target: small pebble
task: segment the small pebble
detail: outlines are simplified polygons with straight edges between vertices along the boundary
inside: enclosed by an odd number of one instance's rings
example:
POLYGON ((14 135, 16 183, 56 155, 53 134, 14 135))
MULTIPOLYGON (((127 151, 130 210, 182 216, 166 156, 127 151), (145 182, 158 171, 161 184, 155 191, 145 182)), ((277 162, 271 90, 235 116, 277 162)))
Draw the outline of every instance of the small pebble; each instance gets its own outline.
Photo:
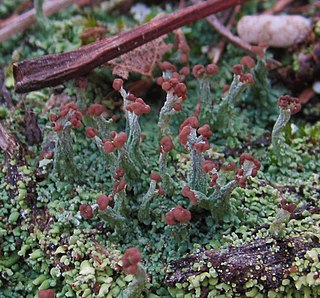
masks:
POLYGON ((320 81, 315 81, 313 84, 312 88, 313 90, 316 94, 320 94, 320 81))
POLYGON ((251 16, 245 16, 239 20, 237 27, 237 31, 240 38, 251 44, 260 44, 262 43, 272 47, 278 47, 282 48, 289 47, 298 42, 303 40, 311 29, 311 23, 309 19, 298 15, 253 15, 251 16))

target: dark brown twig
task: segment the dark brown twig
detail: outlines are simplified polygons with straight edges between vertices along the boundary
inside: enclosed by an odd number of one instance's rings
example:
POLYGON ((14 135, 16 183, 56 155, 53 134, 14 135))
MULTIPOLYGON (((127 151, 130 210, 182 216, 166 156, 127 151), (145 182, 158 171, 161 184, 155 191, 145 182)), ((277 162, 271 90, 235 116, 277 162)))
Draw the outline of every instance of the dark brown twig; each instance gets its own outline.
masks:
POLYGON ((74 51, 61 54, 49 55, 34 59, 25 60, 20 62, 14 63, 13 68, 16 85, 16 92, 26 92, 60 84, 64 81, 83 75, 87 73, 96 67, 105 63, 110 60, 134 49, 146 43, 185 25, 227 8, 246 2, 248 0, 211 0, 188 7, 184 8, 175 12, 155 19, 128 32, 124 32, 117 35, 80 48, 74 51))

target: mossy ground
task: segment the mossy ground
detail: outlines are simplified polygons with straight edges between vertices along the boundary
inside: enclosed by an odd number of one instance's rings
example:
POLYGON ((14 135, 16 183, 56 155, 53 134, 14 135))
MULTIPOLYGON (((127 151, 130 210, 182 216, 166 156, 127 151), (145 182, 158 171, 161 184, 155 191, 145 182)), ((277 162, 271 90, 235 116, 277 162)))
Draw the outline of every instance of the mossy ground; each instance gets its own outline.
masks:
MULTIPOLYGON (((130 211, 125 235, 114 235, 112 227, 97 217, 90 220, 83 219, 78 212, 80 204, 95 204, 98 195, 112 192, 112 174, 105 156, 90 139, 85 138, 84 129, 72 131, 74 163, 78 169, 77 174, 67 175, 70 168, 65 169, 65 180, 52 170, 53 160, 49 158, 39 158, 42 149, 56 139, 48 119, 49 113, 57 111, 63 99, 85 103, 101 103, 110 110, 110 116, 117 115, 119 120, 113 124, 113 129, 119 132, 126 127, 119 106, 119 96, 112 91, 112 72, 105 67, 88 74, 88 88, 84 90, 75 87, 74 82, 67 82, 63 88, 39 90, 22 96, 13 92, 12 61, 75 49, 81 45, 80 35, 87 23, 99 21, 107 26, 111 35, 133 26, 136 22, 130 14, 106 13, 106 6, 69 8, 51 18, 45 32, 37 25, 5 42, 0 46, 0 65, 5 74, 5 88, 10 92, 14 106, 9 108, 1 104, 1 124, 16 136, 24 146, 24 160, 8 160, 2 152, 0 211, 0 297, 36 297, 39 289, 55 288, 56 297, 119 297, 133 277, 125 276, 119 269, 118 262, 126 248, 136 246, 142 251, 144 265, 150 277, 144 297, 232 297, 236 296, 263 297, 317 297, 320 293, 320 269, 318 240, 320 236, 319 216, 320 124, 317 119, 316 96, 287 125, 283 139, 290 149, 280 161, 276 160, 270 144, 270 134, 278 113, 276 97, 292 91, 274 79, 272 72, 267 79, 261 75, 259 83, 248 89, 241 95, 228 119, 231 129, 219 126, 212 126, 213 135, 210 139, 211 148, 206 155, 220 164, 237 160, 241 153, 248 152, 260 161, 262 166, 257 177, 252 178, 245 189, 237 188, 231 195, 231 213, 226 215, 220 223, 214 222, 209 212, 189 205, 188 200, 181 196, 181 190, 186 183, 191 158, 177 141, 180 123, 193 114, 199 95, 198 81, 191 77, 187 79, 188 97, 183 109, 171 123, 176 146, 169 156, 169 171, 178 188, 172 197, 159 197, 151 203, 151 225, 140 224, 136 215, 139 209, 138 200, 148 189, 150 171, 158 171, 159 143, 157 128, 157 118, 165 96, 151 78, 139 89, 144 99, 151 107, 152 113, 141 117, 141 128, 146 137, 141 146, 147 160, 146 168, 127 192, 128 207, 130 211), (258 279, 248 280, 241 291, 236 279, 229 281, 214 269, 197 274, 197 262, 192 263, 195 276, 175 286, 165 281, 170 279, 170 262, 203 250, 226 251, 231 246, 240 247, 262 239, 277 241, 292 239, 314 244, 289 263, 278 264, 287 272, 281 277, 281 286, 266 288, 258 279), (25 130, 25 108, 34 110, 44 140, 35 145, 29 145, 25 130), (188 224, 169 226, 165 223, 165 213, 178 204, 190 207, 193 219, 188 224), (289 222, 279 220, 281 198, 294 203, 297 207, 289 222), (47 168, 41 180, 37 175, 38 167, 47 168)), ((218 43, 219 35, 203 20, 182 29, 191 46, 190 65, 210 62, 202 46, 218 43)), ((210 96, 217 105, 223 95, 222 86, 232 81, 231 67, 240 61, 244 53, 229 43, 219 64, 220 70, 211 83, 210 96)), ((201 123, 216 124, 209 106, 200 117, 201 123)), ((253 13, 262 8, 253 0, 244 6, 242 14, 253 13)), ((8 16, 13 9, 11 1, 5 1, 0 11, 0 17, 8 16)), ((173 51, 165 55, 171 62, 178 64, 177 54, 173 51)), ((133 75, 128 79, 137 87, 140 76, 133 75)), ((281 53, 283 61, 291 61, 289 53, 281 53)), ((156 15, 160 7, 153 7, 150 15, 156 15)), ((278 54, 271 50, 267 52, 268 58, 278 54)))

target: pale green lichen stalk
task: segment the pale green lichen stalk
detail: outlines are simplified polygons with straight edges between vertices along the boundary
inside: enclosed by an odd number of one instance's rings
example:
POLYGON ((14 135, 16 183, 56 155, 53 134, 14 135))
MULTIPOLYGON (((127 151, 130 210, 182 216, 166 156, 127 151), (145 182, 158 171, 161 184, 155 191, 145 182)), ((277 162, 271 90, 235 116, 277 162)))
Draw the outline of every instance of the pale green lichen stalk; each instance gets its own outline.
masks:
POLYGON ((132 298, 141 297, 142 293, 146 286, 147 280, 147 275, 145 269, 143 265, 139 263, 137 271, 134 275, 133 279, 129 284, 125 290, 123 292, 121 296, 123 298, 132 298))
POLYGON ((277 102, 280 108, 280 113, 273 128, 272 133, 272 148, 277 159, 280 163, 283 159, 283 156, 285 156, 287 151, 291 150, 289 146, 285 144, 285 140, 283 136, 282 132, 289 121, 291 117, 291 115, 296 113, 300 111, 301 106, 297 98, 293 98, 287 95, 278 98, 277 102))

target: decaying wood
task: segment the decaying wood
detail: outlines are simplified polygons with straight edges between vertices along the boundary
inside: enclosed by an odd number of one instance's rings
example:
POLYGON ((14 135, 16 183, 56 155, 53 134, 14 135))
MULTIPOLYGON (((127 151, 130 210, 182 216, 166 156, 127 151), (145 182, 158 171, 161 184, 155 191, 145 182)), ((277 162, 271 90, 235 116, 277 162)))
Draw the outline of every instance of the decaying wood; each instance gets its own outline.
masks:
POLYGON ((16 84, 15 87, 16 91, 21 93, 57 85, 67 80, 84 75, 96 67, 101 65, 148 42, 183 26, 227 8, 246 2, 248 0, 210 0, 184 8, 170 14, 157 18, 130 31, 121 33, 115 36, 81 47, 77 50, 61 54, 49 55, 34 59, 25 60, 13 64, 13 70, 16 84))
POLYGON ((168 286, 175 286, 176 283, 182 283, 204 272, 209 272, 208 264, 210 262, 219 275, 219 282, 223 282, 229 284, 236 283, 237 290, 240 294, 244 292, 244 284, 250 280, 258 280, 266 290, 278 288, 281 284, 283 279, 288 275, 288 271, 296 257, 302 258, 309 249, 319 246, 318 240, 308 241, 296 237, 281 240, 271 239, 259 239, 238 247, 231 247, 225 251, 209 250, 205 250, 171 262, 169 271, 166 277, 166 282, 168 286), (199 270, 194 270, 193 265, 200 262, 203 264, 199 270))
POLYGON ((22 145, 19 141, 15 135, 10 132, 0 123, 0 147, 4 153, 4 158, 2 166, 6 166, 6 172, 5 179, 6 183, 10 186, 8 190, 8 194, 10 199, 15 199, 18 194, 18 181, 23 180, 23 173, 19 169, 20 166, 24 166, 26 163, 24 155, 24 150, 22 145))

